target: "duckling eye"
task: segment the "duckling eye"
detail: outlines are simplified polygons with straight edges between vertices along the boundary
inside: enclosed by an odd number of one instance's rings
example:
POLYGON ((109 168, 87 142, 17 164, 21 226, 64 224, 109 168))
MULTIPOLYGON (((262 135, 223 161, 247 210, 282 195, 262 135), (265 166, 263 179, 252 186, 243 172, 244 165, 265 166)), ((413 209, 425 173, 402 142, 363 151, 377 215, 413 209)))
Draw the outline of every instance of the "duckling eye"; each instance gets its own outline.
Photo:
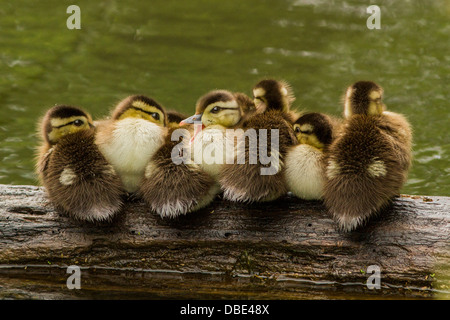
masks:
POLYGON ((159 120, 160 119, 160 115, 157 113, 155 112, 150 115, 156 120, 159 120))
POLYGON ((301 131, 299 126, 295 126, 294 129, 295 133, 300 133, 301 131))
POLYGON ((78 120, 75 120, 74 119, 73 124, 78 127, 83 125, 85 123, 81 120, 77 119, 78 120))
POLYGON ((220 111, 220 107, 216 106, 212 108, 210 112, 213 113, 218 113, 220 111))

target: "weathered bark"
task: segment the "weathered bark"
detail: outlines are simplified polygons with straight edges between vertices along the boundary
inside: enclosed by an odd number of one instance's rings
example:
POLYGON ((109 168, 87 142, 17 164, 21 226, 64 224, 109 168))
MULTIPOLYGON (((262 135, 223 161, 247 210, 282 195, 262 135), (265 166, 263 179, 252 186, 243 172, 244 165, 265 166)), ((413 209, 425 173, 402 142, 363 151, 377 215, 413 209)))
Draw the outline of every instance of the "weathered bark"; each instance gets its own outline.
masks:
POLYGON ((247 205, 228 202, 218 199, 209 208, 172 220, 163 219, 151 212, 142 201, 128 202, 119 216, 112 223, 90 224, 75 221, 57 212, 48 201, 42 188, 31 186, 14 186, 0 185, 0 297, 26 298, 268 298, 275 299, 369 297, 384 295, 415 297, 450 297, 450 198, 441 197, 402 196, 365 227, 350 233, 340 233, 321 202, 300 200, 289 196, 271 203, 247 205), (66 286, 66 267, 74 264, 81 268, 82 290, 69 290, 66 286), (379 265, 381 273, 381 289, 369 290, 366 286, 369 275, 366 268, 371 265, 379 265))

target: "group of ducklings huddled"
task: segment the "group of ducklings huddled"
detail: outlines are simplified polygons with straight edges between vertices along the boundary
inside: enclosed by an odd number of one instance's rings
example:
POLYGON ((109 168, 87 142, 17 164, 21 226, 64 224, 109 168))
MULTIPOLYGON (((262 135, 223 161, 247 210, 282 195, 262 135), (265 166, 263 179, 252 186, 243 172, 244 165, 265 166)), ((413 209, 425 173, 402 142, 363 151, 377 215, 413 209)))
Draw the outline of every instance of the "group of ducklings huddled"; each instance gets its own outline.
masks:
POLYGON ((42 142, 38 152, 37 171, 50 199, 57 208, 77 219, 88 221, 109 220, 120 211, 130 195, 141 198, 151 210, 163 217, 173 218, 208 206, 220 192, 225 200, 250 203, 276 200, 289 192, 304 200, 322 200, 342 230, 349 231, 357 228, 390 202, 399 192, 406 179, 411 162, 412 135, 410 125, 402 115, 386 111, 382 101, 383 89, 372 81, 359 81, 350 86, 345 93, 343 119, 316 112, 301 112, 291 109, 294 98, 290 86, 284 81, 265 79, 256 84, 253 90, 253 99, 242 93, 219 90, 208 92, 197 101, 195 115, 188 117, 175 111, 168 111, 153 99, 142 95, 133 95, 120 102, 106 119, 94 121, 88 113, 80 108, 66 105, 56 106, 47 111, 40 123, 42 142), (225 134, 226 129, 240 129, 244 134, 251 128, 258 135, 262 129, 276 129, 278 134, 278 149, 256 144, 244 144, 244 162, 174 162, 173 156, 180 146, 193 149, 197 145, 201 151, 215 143, 223 143, 224 139, 217 139, 217 134, 225 134), (262 148, 279 160, 271 174, 261 174, 261 170, 269 166, 260 159, 255 162, 248 161, 252 153, 262 148), (173 133, 180 127, 193 135, 173 141, 173 133))

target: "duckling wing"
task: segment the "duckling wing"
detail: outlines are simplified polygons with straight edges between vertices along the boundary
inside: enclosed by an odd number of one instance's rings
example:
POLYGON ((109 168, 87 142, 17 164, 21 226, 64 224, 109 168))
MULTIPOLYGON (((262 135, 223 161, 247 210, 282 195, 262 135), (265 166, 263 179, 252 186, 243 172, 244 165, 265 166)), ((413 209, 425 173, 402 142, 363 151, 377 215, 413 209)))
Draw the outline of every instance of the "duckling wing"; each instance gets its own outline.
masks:
POLYGON ((52 202, 60 209, 77 219, 89 221, 108 220, 119 211, 122 205, 122 199, 123 189, 119 178, 112 167, 102 155, 94 142, 94 130, 76 132, 67 136, 56 145, 49 157, 44 181, 44 185, 52 202))

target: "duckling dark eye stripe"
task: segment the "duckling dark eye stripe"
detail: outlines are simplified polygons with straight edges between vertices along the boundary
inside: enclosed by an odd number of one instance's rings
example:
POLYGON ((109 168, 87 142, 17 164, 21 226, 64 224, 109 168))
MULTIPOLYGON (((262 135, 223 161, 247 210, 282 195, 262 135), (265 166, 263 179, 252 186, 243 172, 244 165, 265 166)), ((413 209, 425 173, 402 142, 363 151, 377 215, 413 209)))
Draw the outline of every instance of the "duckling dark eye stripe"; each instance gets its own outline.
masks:
POLYGON ((238 108, 228 107, 216 107, 220 110, 228 110, 226 109, 233 110, 238 110, 238 108))
POLYGON ((61 128, 62 128, 62 127, 70 125, 76 123, 74 122, 79 120, 78 119, 73 121, 72 121, 68 123, 58 126, 54 126, 53 128, 58 128, 56 129, 61 128))
POLYGON ((152 116, 153 113, 157 113, 155 112, 149 112, 140 108, 132 106, 131 108, 130 106, 130 109, 134 109, 135 110, 140 111, 149 115, 152 116))

